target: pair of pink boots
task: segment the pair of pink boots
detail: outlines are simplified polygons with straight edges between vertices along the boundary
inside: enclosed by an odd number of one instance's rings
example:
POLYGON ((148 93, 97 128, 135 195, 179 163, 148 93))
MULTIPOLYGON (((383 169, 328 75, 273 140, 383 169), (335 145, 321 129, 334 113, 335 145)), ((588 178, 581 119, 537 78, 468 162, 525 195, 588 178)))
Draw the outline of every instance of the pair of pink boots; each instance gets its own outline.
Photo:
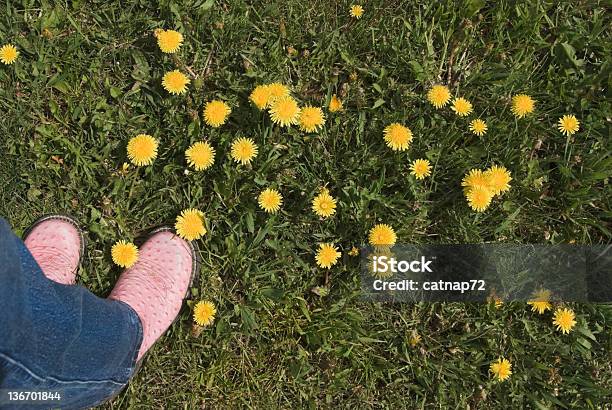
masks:
MULTIPOLYGON (((138 315, 141 321, 143 330, 143 339, 138 355, 138 361, 170 326, 178 315, 196 270, 196 252, 193 245, 175 235, 169 230, 160 230, 153 233, 145 243, 140 247, 138 260, 136 264, 122 273, 109 298, 121 301, 129 305, 138 315)), ((62 216, 51 216, 39 220, 27 234, 24 240, 26 246, 48 279, 66 285, 73 285, 76 281, 76 275, 84 249, 84 238, 77 224, 73 219, 62 216)))

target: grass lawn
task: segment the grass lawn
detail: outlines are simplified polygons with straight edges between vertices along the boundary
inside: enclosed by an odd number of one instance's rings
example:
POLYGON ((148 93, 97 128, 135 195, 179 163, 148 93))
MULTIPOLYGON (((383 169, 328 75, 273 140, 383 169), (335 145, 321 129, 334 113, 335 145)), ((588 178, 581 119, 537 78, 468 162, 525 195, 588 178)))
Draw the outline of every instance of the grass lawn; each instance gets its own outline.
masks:
POLYGON ((604 244, 610 242, 610 144, 611 18, 604 1, 365 1, 362 19, 350 18, 347 1, 137 0, 126 2, 73 0, 68 2, 17 0, 0 4, 0 44, 14 43, 21 54, 14 65, 0 65, 0 213, 21 233, 37 216, 52 212, 72 213, 88 231, 87 261, 78 281, 102 297, 110 292, 121 270, 112 263, 109 249, 117 240, 138 238, 156 225, 172 223, 181 209, 196 207, 205 212, 209 231, 201 241, 202 277, 180 319, 153 349, 139 375, 108 408, 558 408, 604 408, 612 396, 611 305, 568 304, 576 313, 577 326, 566 336, 553 328, 551 311, 540 315, 516 301, 499 306, 455 303, 379 304, 360 302, 358 259, 347 254, 351 247, 366 243, 368 230, 378 223, 393 225, 400 243, 479 243, 483 242, 604 244), (247 101, 255 85, 275 81, 286 83, 300 103, 325 107, 327 122, 322 132, 311 134, 272 125, 270 118, 247 101), (511 188, 480 214, 469 209, 459 183, 471 168, 486 168, 494 164, 504 165, 512 174, 511 188), (159 154, 153 165, 121 171, 129 138, 144 132, 160 139, 159 154), (425 100, 428 89, 435 83, 448 84, 452 94, 470 99, 475 111, 462 119, 448 107, 436 109, 425 100), (217 151, 214 165, 206 171, 187 171, 184 152, 191 143, 207 139, 217 151), (383 129, 393 121, 408 125, 415 135, 408 151, 392 151, 383 141, 383 129), (253 137, 260 151, 251 166, 238 166, 228 155, 235 136, 253 137), (211 99, 224 99, 233 109, 227 125, 214 129, 203 123, 202 108, 211 99), (191 308, 200 299, 216 303, 217 319, 197 337, 192 334, 191 308), (186 37, 178 54, 161 54, 152 32, 157 28, 175 28, 186 37), (163 73, 177 68, 192 77, 187 94, 172 97, 160 86, 163 73), (312 213, 310 201, 324 185, 338 201, 336 216, 323 220, 312 213), (320 242, 335 242, 343 253, 341 261, 328 271, 317 267, 313 258, 320 242), (257 205, 258 192, 271 185, 285 197, 278 214, 265 214, 257 205), (511 113, 511 97, 522 92, 536 99, 535 113, 519 120, 511 113), (504 382, 495 381, 488 366, 501 356, 511 360, 513 375, 504 382), (580 130, 568 138, 556 129, 559 117, 573 113, 580 120, 580 130), (410 160, 429 158, 433 174, 420 181, 409 175, 410 160), (484 118, 489 132, 479 138, 468 130, 469 121, 484 118), (344 101, 344 112, 329 113, 326 106, 334 93, 344 101), (423 338, 415 347, 409 341, 415 333, 423 338), (330 293, 316 294, 317 286, 330 293))

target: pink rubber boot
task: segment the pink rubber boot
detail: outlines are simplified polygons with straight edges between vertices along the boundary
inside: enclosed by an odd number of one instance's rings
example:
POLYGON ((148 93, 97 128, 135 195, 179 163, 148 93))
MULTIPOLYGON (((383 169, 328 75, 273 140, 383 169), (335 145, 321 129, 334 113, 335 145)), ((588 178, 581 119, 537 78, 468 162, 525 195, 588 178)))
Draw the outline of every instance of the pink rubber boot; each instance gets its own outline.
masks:
POLYGON ((66 285, 73 285, 76 281, 76 275, 82 254, 84 253, 85 241, 77 222, 71 218, 59 215, 53 215, 41 218, 29 229, 25 236, 24 243, 40 267, 46 277, 51 280, 66 285))
POLYGON ((178 315, 184 299, 187 295, 192 279, 197 270, 196 253, 194 245, 180 238, 167 229, 152 234, 148 240, 140 247, 139 258, 135 265, 123 272, 109 297, 126 303, 135 310, 141 320, 143 331, 143 339, 139 352, 138 361, 172 324, 178 315))

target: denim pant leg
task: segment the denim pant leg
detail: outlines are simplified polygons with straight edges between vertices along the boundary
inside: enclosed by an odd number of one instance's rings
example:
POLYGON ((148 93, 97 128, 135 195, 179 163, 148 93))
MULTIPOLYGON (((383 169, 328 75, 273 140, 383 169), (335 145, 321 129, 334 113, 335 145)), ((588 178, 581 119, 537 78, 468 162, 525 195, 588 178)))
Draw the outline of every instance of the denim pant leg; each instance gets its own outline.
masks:
POLYGON ((100 403, 120 391, 134 373, 136 357, 142 340, 142 325, 135 311, 122 302, 99 298, 81 286, 59 284, 47 279, 21 240, 12 233, 6 221, 0 218, 0 408, 15 409, 59 408, 73 409, 88 408, 100 403), (9 391, 33 391, 59 392, 61 400, 21 403, 10 399, 9 391))

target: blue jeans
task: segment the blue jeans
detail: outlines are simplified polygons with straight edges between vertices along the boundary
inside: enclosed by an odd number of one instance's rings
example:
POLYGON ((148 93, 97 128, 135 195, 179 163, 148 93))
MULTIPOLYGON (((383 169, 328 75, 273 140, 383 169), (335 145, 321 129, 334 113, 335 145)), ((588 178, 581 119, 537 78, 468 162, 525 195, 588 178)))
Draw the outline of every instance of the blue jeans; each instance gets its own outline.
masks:
POLYGON ((134 373, 138 351, 142 340, 142 325, 135 311, 126 304, 119 301, 99 298, 80 285, 70 286, 59 284, 47 279, 21 240, 12 233, 6 221, 0 217, 0 409, 75 409, 88 408, 99 404, 119 393, 134 373), (12 392, 24 392, 39 391, 33 402, 15 401, 19 396, 12 392), (37 400, 43 392, 59 393, 59 399, 44 401, 37 400))

